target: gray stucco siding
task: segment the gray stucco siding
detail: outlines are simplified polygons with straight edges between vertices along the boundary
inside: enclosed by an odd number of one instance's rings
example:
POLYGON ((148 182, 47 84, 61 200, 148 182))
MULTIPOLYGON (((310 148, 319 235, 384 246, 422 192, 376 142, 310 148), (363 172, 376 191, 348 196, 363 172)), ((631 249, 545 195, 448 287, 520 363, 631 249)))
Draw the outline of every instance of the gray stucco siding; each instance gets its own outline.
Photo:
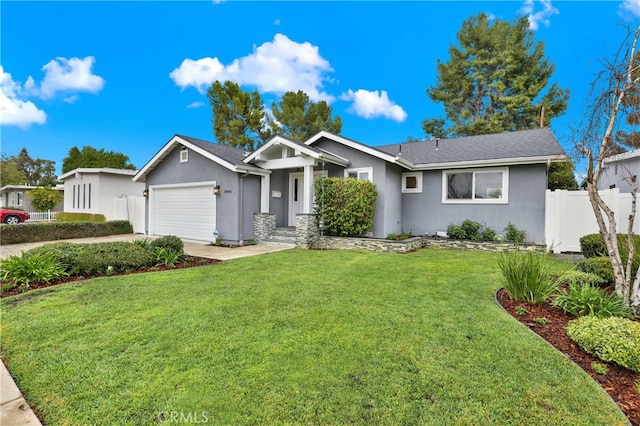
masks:
POLYGON ((509 166, 509 185, 508 204, 481 204, 477 203, 459 204, 442 203, 442 184, 443 174, 441 170, 423 172, 423 193, 402 193, 402 223, 405 231, 411 230, 414 235, 433 234, 438 231, 445 231, 450 224, 458 224, 467 219, 479 222, 501 234, 510 221, 519 229, 524 229, 527 233, 527 241, 544 241, 545 200, 545 190, 547 185, 546 165, 509 166))
MULTIPOLYGON (((239 232, 239 183, 240 175, 192 151, 189 152, 189 162, 180 163, 178 149, 174 149, 169 155, 152 170, 148 174, 146 178, 147 186, 192 183, 214 181, 221 189, 216 202, 216 227, 221 239, 229 241, 238 241, 240 237, 239 232)), ((255 190, 255 185, 250 185, 244 188, 245 200, 257 198, 259 204, 259 185, 255 195, 250 193, 255 190)), ((148 216, 145 231, 149 231, 148 216)), ((246 208, 250 207, 251 202, 247 202, 246 208)), ((244 239, 250 239, 246 235, 244 239)), ((149 208, 147 199, 147 209, 149 208)), ((250 234, 252 238, 252 230, 250 234)))
MULTIPOLYGON (((399 167, 389 164, 384 160, 327 139, 322 139, 313 145, 345 158, 349 158, 350 163, 345 169, 372 167, 373 171, 373 182, 376 186, 378 192, 376 204, 376 212, 374 218, 373 237, 380 238, 386 237, 391 232, 397 232, 398 223, 401 219, 401 199, 399 195, 401 191, 401 185, 399 167), (390 167, 391 171, 386 170, 390 167)), ((339 176, 344 177, 344 168, 342 172, 339 176)))

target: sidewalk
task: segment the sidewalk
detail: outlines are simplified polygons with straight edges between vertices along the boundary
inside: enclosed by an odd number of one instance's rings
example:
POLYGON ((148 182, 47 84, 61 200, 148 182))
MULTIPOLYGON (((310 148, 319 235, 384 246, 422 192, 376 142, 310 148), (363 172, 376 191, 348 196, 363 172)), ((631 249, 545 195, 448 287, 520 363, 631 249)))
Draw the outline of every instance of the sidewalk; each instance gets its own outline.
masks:
MULTIPOLYGON (((3 363, 0 363, 0 426, 42 425, 35 415, 21 394, 14 381, 3 363)), ((284 246, 251 245, 231 248, 213 246, 208 243, 184 240, 184 250, 187 255, 220 260, 227 260, 286 250, 292 247, 284 246)), ((72 239, 59 241, 79 243, 91 243, 113 241, 132 241, 149 237, 137 234, 125 234, 102 237, 72 239)), ((52 241, 6 245, 0 246, 0 258, 6 258, 13 255, 20 255, 24 251, 52 242, 52 241)))

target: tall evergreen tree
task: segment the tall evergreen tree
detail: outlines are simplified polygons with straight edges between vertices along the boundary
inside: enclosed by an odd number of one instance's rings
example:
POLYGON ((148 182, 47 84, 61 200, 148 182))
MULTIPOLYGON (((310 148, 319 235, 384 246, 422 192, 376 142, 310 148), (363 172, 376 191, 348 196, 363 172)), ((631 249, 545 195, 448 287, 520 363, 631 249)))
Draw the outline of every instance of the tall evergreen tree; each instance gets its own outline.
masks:
POLYGON ((325 130, 339 135, 342 128, 341 116, 332 117, 332 107, 328 105, 326 101, 312 102, 307 94, 300 90, 296 92, 286 92, 278 103, 274 102, 272 104, 273 119, 269 120, 269 124, 275 133, 287 137, 296 141, 302 142, 320 131, 325 130))
POLYGON ((240 88, 238 84, 228 80, 223 84, 216 80, 208 91, 208 97, 212 107, 213 119, 213 132, 215 137, 220 144, 253 151, 266 142, 272 135, 271 130, 265 125, 266 119, 263 102, 258 92, 246 92, 240 88))
POLYGON ((0 153, 0 187, 8 185, 22 185, 26 183, 27 179, 26 175, 23 170, 18 169, 17 164, 17 157, 7 157, 4 153, 0 153))
POLYGON ((89 146, 83 146, 81 150, 75 145, 68 151, 68 155, 63 159, 62 174, 78 168, 104 168, 127 169, 135 170, 135 166, 129 161, 129 157, 122 153, 118 153, 113 151, 107 151, 89 146))
POLYGON ((24 183, 33 186, 52 186, 56 184, 57 180, 57 176, 55 172, 55 161, 42 159, 38 158, 34 159, 29 155, 27 149, 23 147, 19 154, 15 159, 15 164, 18 170, 22 171, 26 179, 24 183))
POLYGON ((459 46, 451 45, 449 49, 450 61, 445 63, 438 61, 438 75, 437 84, 426 91, 428 95, 434 102, 443 102, 447 119, 435 118, 424 120, 423 128, 428 136, 439 137, 485 134, 530 129, 540 125, 542 108, 545 108, 543 125, 548 126, 551 119, 560 115, 565 111, 569 94, 555 83, 549 86, 549 81, 555 67, 545 58, 543 42, 535 43, 527 18, 523 17, 513 23, 497 20, 492 23, 486 14, 482 13, 465 21, 457 35, 459 46))

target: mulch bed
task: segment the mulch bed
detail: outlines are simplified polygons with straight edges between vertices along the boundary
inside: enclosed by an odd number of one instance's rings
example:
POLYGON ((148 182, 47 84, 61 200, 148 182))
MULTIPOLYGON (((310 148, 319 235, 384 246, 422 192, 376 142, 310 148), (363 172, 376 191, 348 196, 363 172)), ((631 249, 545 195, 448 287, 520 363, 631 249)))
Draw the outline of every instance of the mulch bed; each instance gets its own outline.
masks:
MULTIPOLYGON (((49 287, 66 283, 85 280, 90 278, 110 276, 126 275, 130 274, 139 273, 163 271, 167 270, 188 268, 209 265, 221 262, 220 260, 191 256, 186 256, 172 268, 162 265, 150 267, 140 270, 125 272, 117 272, 109 275, 103 274, 89 277, 75 276, 70 276, 58 281, 47 283, 30 283, 28 291, 43 288, 49 287)), ((19 290, 17 286, 7 291, 2 290, 0 294, 2 298, 24 293, 19 290)))
POLYGON ((565 313, 560 309, 547 303, 537 305, 523 304, 528 312, 520 316, 516 312, 516 307, 522 303, 512 301, 505 290, 501 289, 497 293, 497 300, 506 311, 564 354, 592 377, 606 391, 622 410, 628 418, 632 425, 640 426, 640 396, 635 382, 640 380, 640 374, 614 364, 605 362, 587 353, 568 337, 564 329, 570 320, 575 319, 574 315, 565 313), (604 364, 608 367, 608 373, 604 375, 597 374, 592 367, 593 362, 604 364), (536 318, 545 318, 550 321, 546 324, 540 324, 532 321, 536 318))

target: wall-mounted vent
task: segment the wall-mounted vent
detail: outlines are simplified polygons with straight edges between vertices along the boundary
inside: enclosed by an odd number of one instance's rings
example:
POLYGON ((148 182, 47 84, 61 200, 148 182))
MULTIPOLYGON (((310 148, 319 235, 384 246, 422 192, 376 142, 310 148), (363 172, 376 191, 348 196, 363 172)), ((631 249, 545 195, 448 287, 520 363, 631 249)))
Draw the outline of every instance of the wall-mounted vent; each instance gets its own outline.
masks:
POLYGON ((183 147, 180 151, 180 161, 181 163, 185 163, 188 162, 188 149, 185 147, 183 147))

